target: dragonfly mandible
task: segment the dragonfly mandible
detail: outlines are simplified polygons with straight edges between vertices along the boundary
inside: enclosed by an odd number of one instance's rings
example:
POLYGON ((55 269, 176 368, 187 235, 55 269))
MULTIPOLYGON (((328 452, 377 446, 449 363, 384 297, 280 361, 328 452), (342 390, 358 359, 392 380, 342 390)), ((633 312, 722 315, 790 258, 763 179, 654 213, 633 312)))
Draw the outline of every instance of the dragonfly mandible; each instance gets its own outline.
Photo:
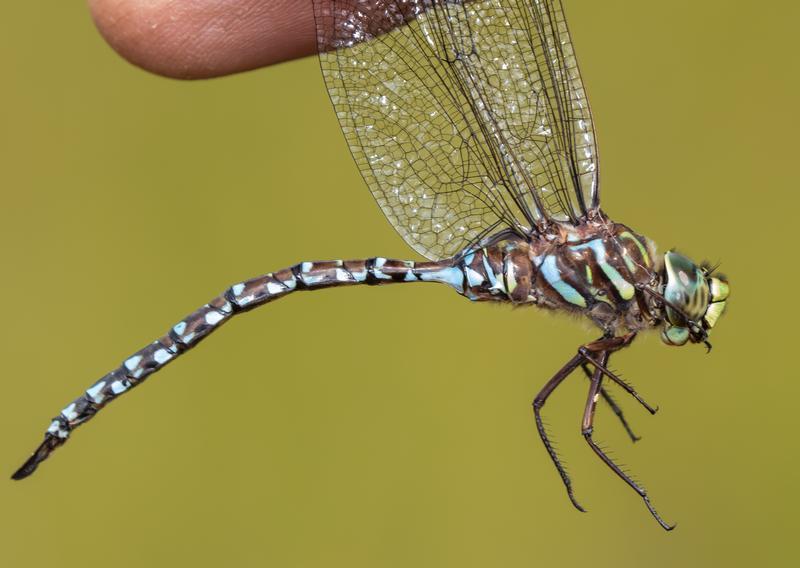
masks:
POLYGON ((429 260, 422 262, 376 258, 302 263, 235 284, 172 327, 165 335, 128 357, 120 366, 98 380, 53 419, 40 446, 12 478, 26 478, 81 425, 105 406, 193 347, 234 316, 296 292, 343 286, 433 282, 446 284, 470 300, 532 306, 582 315, 599 327, 599 339, 583 345, 534 397, 533 408, 537 430, 574 506, 583 511, 573 492, 571 481, 549 439, 540 415, 549 396, 574 371, 585 373, 590 382, 580 430, 591 449, 640 496, 661 527, 672 529, 653 508, 646 490, 627 475, 593 440, 594 409, 601 397, 609 403, 632 439, 636 440, 622 414, 603 386, 604 380, 618 384, 650 412, 657 411, 608 367, 611 355, 631 344, 638 333, 658 328, 666 345, 704 344, 710 349, 708 335, 724 310, 729 292, 727 280, 705 264, 697 264, 674 250, 659 255, 653 242, 625 225, 612 221, 600 208, 599 164, 593 121, 560 0, 313 0, 321 66, 330 97, 356 164, 386 217, 411 247, 429 260))

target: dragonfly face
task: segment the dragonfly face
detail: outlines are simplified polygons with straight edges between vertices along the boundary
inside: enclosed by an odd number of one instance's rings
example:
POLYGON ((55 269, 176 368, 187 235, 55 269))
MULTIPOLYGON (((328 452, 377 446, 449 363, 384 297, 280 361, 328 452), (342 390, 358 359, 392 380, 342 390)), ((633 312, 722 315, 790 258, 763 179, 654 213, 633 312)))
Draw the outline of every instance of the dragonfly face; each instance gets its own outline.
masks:
POLYGON ((729 291, 728 283, 722 277, 712 277, 706 269, 698 266, 686 257, 671 250, 664 255, 664 279, 665 283, 664 298, 668 303, 665 307, 666 318, 661 337, 666 344, 679 347, 690 341, 694 343, 705 342, 708 334, 724 310, 729 291))

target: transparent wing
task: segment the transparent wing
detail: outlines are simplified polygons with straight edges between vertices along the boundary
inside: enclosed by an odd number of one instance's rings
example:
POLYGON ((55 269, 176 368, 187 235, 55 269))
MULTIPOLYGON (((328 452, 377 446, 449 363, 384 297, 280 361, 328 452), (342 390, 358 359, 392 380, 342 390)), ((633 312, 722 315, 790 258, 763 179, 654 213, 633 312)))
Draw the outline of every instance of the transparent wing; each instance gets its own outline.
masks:
POLYGON ((321 65, 327 88, 353 156, 375 198, 392 224, 410 245, 429 259, 448 257, 493 232, 504 229, 523 234, 540 231, 551 221, 577 222, 598 204, 597 154, 590 111, 559 0, 314 0, 321 65))

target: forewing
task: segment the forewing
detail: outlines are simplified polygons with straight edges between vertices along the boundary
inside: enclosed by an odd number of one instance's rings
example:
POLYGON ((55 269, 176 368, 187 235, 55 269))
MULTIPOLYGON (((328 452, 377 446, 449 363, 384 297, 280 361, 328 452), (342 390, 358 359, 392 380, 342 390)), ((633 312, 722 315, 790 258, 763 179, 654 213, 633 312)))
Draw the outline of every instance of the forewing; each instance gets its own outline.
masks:
POLYGON ((492 232, 507 229, 522 234, 539 231, 548 221, 577 221, 597 204, 597 162, 591 116, 570 41, 560 2, 527 0, 314 0, 321 64, 327 87, 355 161, 382 210, 407 243, 432 260, 450 256, 492 232))

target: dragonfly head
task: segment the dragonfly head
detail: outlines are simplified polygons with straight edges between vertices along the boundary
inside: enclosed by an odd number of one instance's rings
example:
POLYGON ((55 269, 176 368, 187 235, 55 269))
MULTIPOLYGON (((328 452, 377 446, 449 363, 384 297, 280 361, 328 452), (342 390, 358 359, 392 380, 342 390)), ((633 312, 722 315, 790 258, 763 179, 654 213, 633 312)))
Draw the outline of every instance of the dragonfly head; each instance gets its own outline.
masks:
POLYGON ((728 281, 721 275, 712 275, 714 270, 704 265, 698 266, 685 256, 670 250, 664 256, 663 280, 664 284, 665 313, 664 328, 661 335, 662 341, 669 345, 678 346, 683 345, 690 341, 694 343, 704 343, 711 349, 706 337, 723 312, 729 292, 728 281))

